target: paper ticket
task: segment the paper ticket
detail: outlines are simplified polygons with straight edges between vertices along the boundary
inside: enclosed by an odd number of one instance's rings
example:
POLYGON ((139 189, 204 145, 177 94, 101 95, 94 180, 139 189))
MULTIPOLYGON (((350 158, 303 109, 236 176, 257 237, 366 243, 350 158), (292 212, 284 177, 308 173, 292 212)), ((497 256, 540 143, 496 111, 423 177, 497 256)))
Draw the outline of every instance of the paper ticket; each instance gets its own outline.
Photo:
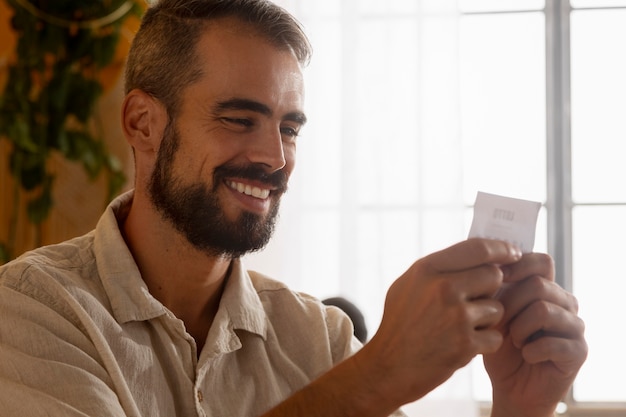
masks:
POLYGON ((474 214, 469 237, 479 237, 506 241, 519 247, 524 254, 532 251, 534 244, 537 219, 541 203, 532 201, 512 198, 478 191, 474 207, 474 214))

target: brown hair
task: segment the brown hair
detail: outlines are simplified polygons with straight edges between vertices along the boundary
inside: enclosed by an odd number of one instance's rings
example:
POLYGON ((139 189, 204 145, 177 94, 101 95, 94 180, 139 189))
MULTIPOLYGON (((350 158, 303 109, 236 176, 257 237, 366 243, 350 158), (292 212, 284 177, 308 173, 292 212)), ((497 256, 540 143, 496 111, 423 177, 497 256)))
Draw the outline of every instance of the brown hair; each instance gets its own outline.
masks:
POLYGON ((307 65, 311 55, 311 48, 307 38, 299 22, 285 10, 267 0, 160 0, 146 11, 139 29, 134 39, 129 53, 126 70, 125 88, 126 94, 133 89, 140 89, 160 100, 167 109, 170 119, 174 118, 178 110, 179 92, 194 82, 201 76, 202 72, 197 59, 196 46, 202 31, 211 20, 230 17, 235 17, 251 27, 275 46, 291 50, 302 65, 307 65))

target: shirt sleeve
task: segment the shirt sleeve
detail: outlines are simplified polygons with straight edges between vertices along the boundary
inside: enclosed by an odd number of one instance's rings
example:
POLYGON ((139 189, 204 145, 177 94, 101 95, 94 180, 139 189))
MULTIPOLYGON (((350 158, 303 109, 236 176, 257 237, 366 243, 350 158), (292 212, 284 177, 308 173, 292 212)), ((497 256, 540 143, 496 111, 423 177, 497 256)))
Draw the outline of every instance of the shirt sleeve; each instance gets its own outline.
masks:
POLYGON ((357 352, 362 346, 361 342, 354 336, 353 324, 347 314, 337 307, 333 306, 325 306, 326 312, 326 322, 330 339, 330 343, 334 362, 336 364, 357 352))
POLYGON ((118 396, 112 388, 111 379, 104 364, 100 363, 97 350, 86 334, 85 329, 80 327, 80 321, 61 297, 56 298, 42 289, 29 293, 6 283, 10 277, 14 284, 23 280, 19 269, 14 276, 9 277, 6 268, 0 283, 0 409, 5 416, 62 416, 71 417, 105 415, 115 417, 127 416, 118 396))

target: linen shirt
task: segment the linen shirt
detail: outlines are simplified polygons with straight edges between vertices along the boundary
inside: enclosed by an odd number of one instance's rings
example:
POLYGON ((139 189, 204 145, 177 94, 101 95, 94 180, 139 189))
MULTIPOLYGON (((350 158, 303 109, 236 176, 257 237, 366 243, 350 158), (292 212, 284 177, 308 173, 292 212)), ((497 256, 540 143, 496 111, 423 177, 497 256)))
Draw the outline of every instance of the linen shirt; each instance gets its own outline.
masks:
POLYGON ((194 339, 188 334, 182 321, 151 295, 117 226, 126 216, 133 194, 129 192, 112 202, 92 232, 69 241, 30 252, 0 269, 0 415, 5 416, 96 416, 119 417, 256 416, 266 411, 357 350, 361 346, 352 335, 352 323, 339 309, 325 306, 315 298, 292 291, 283 284, 258 273, 246 271, 240 260, 234 260, 217 313, 199 357, 194 339))

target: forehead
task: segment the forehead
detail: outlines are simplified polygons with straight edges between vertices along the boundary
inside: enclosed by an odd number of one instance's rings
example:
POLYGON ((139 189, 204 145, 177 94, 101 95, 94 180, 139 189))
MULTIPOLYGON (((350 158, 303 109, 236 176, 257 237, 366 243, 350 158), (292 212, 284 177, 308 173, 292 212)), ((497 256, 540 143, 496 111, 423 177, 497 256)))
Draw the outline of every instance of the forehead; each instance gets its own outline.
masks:
POLYGON ((268 41, 249 26, 235 19, 228 18, 211 21, 199 39, 196 50, 203 76, 191 88, 200 88, 211 94, 222 98, 235 96, 248 98, 269 104, 301 107, 304 93, 302 70, 301 66, 293 52, 286 48, 279 48, 268 41))

